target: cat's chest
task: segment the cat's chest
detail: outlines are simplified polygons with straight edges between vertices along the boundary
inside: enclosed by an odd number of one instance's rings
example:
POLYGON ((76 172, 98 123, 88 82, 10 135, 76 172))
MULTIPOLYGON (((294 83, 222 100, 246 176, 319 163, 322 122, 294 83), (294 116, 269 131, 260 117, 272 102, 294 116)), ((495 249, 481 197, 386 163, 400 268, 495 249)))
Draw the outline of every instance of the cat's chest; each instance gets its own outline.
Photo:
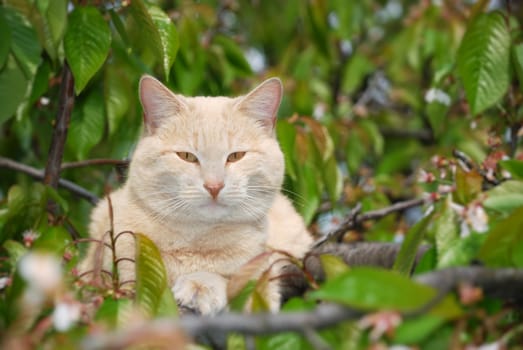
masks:
POLYGON ((230 237, 217 235, 211 239, 206 240, 202 239, 190 243, 174 239, 159 245, 160 250, 170 279, 174 280, 180 274, 202 271, 216 272, 224 276, 229 276, 237 272, 240 267, 256 256, 265 251, 265 235, 260 232, 251 232, 248 234, 239 236, 232 240, 230 237))

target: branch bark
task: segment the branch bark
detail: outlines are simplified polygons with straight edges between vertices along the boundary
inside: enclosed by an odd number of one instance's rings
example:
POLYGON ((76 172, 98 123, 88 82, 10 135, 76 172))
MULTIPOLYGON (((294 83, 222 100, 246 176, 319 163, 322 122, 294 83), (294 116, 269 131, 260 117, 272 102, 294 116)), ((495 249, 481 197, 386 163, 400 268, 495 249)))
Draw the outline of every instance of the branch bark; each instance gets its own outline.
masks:
MULTIPOLYGON (((56 119, 47 161, 43 179, 44 184, 57 189, 60 179, 61 164, 71 115, 74 104, 74 78, 70 69, 65 60, 62 72, 61 81, 61 85, 59 95, 59 108, 56 119)), ((56 225, 59 214, 59 209, 57 203, 50 199, 47 204, 49 216, 49 222, 56 225)))
POLYGON ((45 170, 43 182, 48 185, 57 189, 60 176, 61 166, 65 143, 71 115, 74 104, 74 79, 71 71, 66 61, 62 71, 59 105, 59 109, 57 114, 55 127, 53 132, 52 139, 45 170))
MULTIPOLYGON (((257 314, 224 313, 213 317, 206 317, 190 315, 177 319, 163 319, 150 321, 129 329, 123 329, 116 332, 90 336, 86 338, 83 344, 86 349, 122 349, 130 345, 137 345, 130 340, 138 342, 142 339, 166 338, 171 334, 178 334, 181 330, 193 337, 217 333, 226 334, 232 332, 236 332, 246 335, 255 335, 270 334, 289 331, 304 333, 308 330, 326 328, 343 321, 359 319, 364 313, 338 304, 319 304, 315 309, 305 312, 294 312, 274 314, 261 313, 257 314)), ((493 269, 482 267, 462 267, 436 271, 420 275, 414 278, 417 282, 429 285, 440 291, 451 290, 464 282, 471 283, 483 289, 486 296, 498 296, 497 291, 501 291, 504 296, 510 298, 521 298, 521 291, 523 287, 523 269, 493 269)))
MULTIPOLYGON (((12 160, 4 157, 0 157, 0 168, 5 168, 21 172, 26 174, 38 180, 44 180, 44 172, 35 168, 12 160)), ((72 193, 88 201, 93 205, 95 205, 98 203, 99 199, 95 194, 72 182, 64 179, 58 178, 58 186, 68 190, 72 193)))

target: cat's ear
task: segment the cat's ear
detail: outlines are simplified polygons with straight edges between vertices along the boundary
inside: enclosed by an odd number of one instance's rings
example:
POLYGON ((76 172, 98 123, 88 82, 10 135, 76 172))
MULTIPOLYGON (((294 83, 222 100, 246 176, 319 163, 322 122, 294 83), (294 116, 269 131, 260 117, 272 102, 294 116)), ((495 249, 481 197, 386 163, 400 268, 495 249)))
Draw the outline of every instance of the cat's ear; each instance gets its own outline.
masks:
POLYGON ((277 115, 277 112, 281 102, 283 88, 280 79, 276 78, 270 78, 262 83, 245 96, 240 98, 235 107, 240 111, 253 118, 272 134, 274 129, 277 115))
POLYGON ((151 76, 145 75, 140 79, 139 88, 139 94, 144 114, 144 121, 147 132, 151 134, 161 125, 164 120, 171 116, 178 114, 183 110, 187 108, 186 104, 181 96, 178 96, 173 93, 159 81, 151 76))

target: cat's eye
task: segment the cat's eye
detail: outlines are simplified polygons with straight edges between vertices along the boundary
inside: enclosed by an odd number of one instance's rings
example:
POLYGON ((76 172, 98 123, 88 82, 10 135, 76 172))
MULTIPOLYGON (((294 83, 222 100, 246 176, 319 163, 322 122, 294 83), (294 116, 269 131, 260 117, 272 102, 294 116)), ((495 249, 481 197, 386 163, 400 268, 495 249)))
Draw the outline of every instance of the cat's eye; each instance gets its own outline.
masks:
POLYGON ((183 160, 192 163, 198 163, 198 158, 193 154, 189 152, 176 152, 176 154, 183 160))
POLYGON ((238 161, 244 157, 246 153, 247 152, 232 152, 227 158, 227 162, 234 162, 238 161))

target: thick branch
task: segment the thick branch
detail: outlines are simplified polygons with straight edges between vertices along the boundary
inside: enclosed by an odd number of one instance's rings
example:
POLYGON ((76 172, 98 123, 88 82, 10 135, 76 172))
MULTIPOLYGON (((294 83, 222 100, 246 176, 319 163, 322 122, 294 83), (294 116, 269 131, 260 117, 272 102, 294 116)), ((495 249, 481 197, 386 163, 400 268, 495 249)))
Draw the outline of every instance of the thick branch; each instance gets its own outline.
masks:
POLYGON ((439 290, 448 289, 452 289, 460 283, 468 283, 478 287, 481 287, 486 295, 493 297, 505 299, 513 299, 519 302, 523 301, 523 269, 492 269, 479 266, 473 266, 469 267, 459 267, 426 273, 415 277, 416 281, 433 287, 439 290))
MULTIPOLYGON (((0 168, 5 168, 10 169, 24 173, 38 180, 44 180, 44 175, 43 171, 37 169, 32 167, 12 160, 4 157, 0 157, 0 168)), ((70 181, 63 179, 58 179, 58 185, 63 188, 68 190, 72 193, 84 199, 88 200, 91 204, 96 205, 99 199, 96 195, 88 191, 82 187, 70 181)))
POLYGON ((288 331, 303 332, 308 329, 319 329, 332 326, 342 321, 359 318, 363 313, 333 304, 321 304, 312 311, 272 314, 268 313, 252 314, 226 313, 213 317, 208 317, 188 315, 178 319, 161 319, 148 322, 129 329, 110 334, 87 337, 83 345, 85 349, 122 349, 134 344, 130 340, 152 339, 156 338, 165 339, 170 334, 177 334, 181 329, 191 336, 195 337, 212 333, 222 333, 237 332, 247 335, 258 335, 276 333, 288 331))
MULTIPOLYGON (((56 119, 47 161, 43 180, 44 184, 56 189, 60 179, 61 164, 63 156, 67 133, 74 103, 74 79, 67 62, 64 62, 62 73, 59 100, 59 107, 56 119)), ((49 216, 49 220, 51 224, 56 224, 59 213, 59 209, 57 203, 49 199, 47 204, 49 216)))
POLYGON ((67 132, 74 103, 74 79, 71 71, 66 61, 62 72, 60 92, 59 108, 53 133, 43 180, 44 183, 54 188, 57 188, 60 176, 61 165, 67 134, 67 132))
MULTIPOLYGON (((138 344, 142 339, 152 339, 156 338, 165 339, 174 334, 178 334, 181 330, 194 337, 215 333, 222 334, 237 332, 247 335, 255 335, 268 334, 289 331, 304 333, 308 330, 326 328, 347 320, 354 320, 362 317, 362 312, 339 305, 331 304, 320 304, 313 310, 306 312, 294 312, 274 314, 249 314, 225 313, 213 317, 185 316, 180 319, 168 319, 156 320, 128 329, 121 330, 115 333, 91 336, 85 339, 83 344, 86 349, 119 349, 138 344)), ((523 287, 523 270, 513 269, 492 269, 481 267, 464 267, 436 271, 420 275, 414 278, 418 282, 430 285, 439 291, 445 292, 454 288, 464 282, 472 283, 476 286, 484 289, 485 294, 491 296, 497 296, 500 290, 506 298, 521 298, 521 291, 523 287)), ((422 309, 427 307, 423 304, 422 309)))

